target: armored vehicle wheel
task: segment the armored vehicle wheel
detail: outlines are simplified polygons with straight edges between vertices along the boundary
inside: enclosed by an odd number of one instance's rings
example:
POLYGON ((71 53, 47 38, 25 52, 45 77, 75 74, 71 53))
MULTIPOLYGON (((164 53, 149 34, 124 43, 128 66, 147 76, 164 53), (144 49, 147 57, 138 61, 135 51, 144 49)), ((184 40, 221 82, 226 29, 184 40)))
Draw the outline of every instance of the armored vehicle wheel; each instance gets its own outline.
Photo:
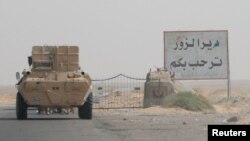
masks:
POLYGON ((16 98, 16 113, 17 119, 27 119, 27 107, 28 107, 23 98, 21 94, 18 92, 16 98))
POLYGON ((90 94, 89 95, 86 102, 81 106, 78 107, 78 112, 79 118, 84 119, 92 119, 92 103, 93 105, 92 101, 93 97, 92 93, 90 94))

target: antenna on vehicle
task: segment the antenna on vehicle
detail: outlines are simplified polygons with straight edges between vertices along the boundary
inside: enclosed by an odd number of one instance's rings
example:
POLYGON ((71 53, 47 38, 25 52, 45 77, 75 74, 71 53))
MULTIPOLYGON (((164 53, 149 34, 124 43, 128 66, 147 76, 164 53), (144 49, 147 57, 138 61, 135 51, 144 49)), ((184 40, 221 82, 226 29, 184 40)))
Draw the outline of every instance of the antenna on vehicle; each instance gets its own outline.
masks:
POLYGON ((32 56, 28 56, 28 63, 30 67, 32 64, 32 56))

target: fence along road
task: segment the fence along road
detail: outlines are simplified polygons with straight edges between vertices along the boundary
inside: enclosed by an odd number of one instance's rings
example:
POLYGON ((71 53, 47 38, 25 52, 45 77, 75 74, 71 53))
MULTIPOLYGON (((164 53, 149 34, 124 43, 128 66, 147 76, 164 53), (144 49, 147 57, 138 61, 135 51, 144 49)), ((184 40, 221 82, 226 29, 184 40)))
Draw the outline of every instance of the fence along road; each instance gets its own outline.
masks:
POLYGON ((138 78, 132 77, 122 74, 118 74, 118 75, 109 78, 101 79, 94 79, 92 80, 93 84, 93 96, 94 94, 93 101, 94 103, 93 108, 96 109, 113 109, 134 108, 142 108, 143 106, 144 90, 144 83, 146 79, 142 78, 138 78))

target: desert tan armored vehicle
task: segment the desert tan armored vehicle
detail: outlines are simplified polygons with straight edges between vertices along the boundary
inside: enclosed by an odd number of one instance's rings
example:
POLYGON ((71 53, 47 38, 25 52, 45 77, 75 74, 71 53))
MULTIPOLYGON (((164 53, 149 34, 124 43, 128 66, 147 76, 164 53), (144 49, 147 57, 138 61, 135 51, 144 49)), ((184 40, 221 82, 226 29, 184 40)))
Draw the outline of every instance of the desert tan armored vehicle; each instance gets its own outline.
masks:
POLYGON ((18 82, 16 85, 18 91, 16 99, 16 113, 17 119, 27 119, 27 111, 28 107, 37 107, 38 109, 51 108, 69 108, 78 107, 78 112, 79 118, 86 119, 92 119, 92 94, 90 90, 91 84, 91 80, 88 74, 80 71, 79 62, 79 48, 76 46, 34 46, 32 49, 32 56, 28 58, 28 61, 30 66, 30 70, 25 70, 22 72, 23 76, 20 80, 20 75, 18 72, 17 75, 18 82))
POLYGON ((171 77, 170 72, 165 70, 166 69, 159 69, 159 67, 156 71, 147 73, 147 75, 145 84, 144 89, 144 103, 143 103, 145 108, 156 105, 162 105, 162 103, 164 99, 165 96, 169 95, 174 94, 174 88, 172 80, 171 82, 171 77))

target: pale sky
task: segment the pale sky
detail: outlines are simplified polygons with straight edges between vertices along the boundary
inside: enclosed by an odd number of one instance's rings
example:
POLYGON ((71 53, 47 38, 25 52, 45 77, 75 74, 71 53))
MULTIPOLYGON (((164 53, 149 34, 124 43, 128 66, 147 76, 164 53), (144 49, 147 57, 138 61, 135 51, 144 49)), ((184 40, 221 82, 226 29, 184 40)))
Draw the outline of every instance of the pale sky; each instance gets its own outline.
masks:
POLYGON ((229 30, 229 48, 231 79, 246 79, 250 80, 250 15, 249 0, 0 0, 0 47, 1 51, 0 60, 0 85, 16 84, 15 75, 16 71, 21 72, 23 69, 28 67, 27 60, 27 56, 31 55, 31 47, 34 45, 78 45, 80 48, 80 65, 85 70, 94 78, 110 76, 120 73, 141 77, 145 77, 150 68, 163 67, 163 31, 194 30, 229 30))

